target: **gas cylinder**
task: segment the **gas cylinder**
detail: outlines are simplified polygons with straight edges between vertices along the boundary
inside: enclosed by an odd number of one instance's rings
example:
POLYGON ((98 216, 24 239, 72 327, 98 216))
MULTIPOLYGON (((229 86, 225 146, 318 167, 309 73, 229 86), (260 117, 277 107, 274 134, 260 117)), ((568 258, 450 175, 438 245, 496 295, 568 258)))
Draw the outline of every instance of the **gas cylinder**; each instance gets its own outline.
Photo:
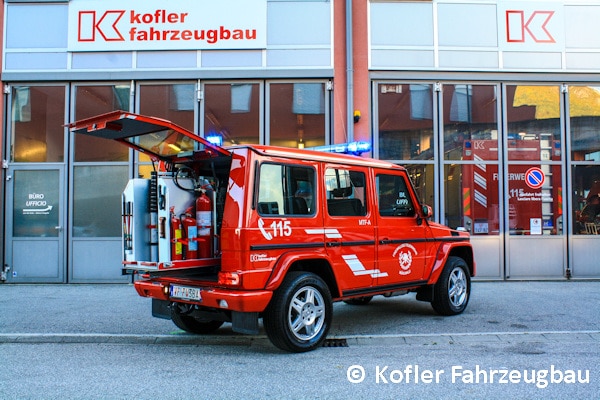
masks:
POLYGON ((212 234, 212 202, 211 200, 204 190, 202 190, 196 200, 196 224, 197 224, 199 244, 198 249, 200 258, 208 258, 212 257, 212 243, 213 239, 212 234))
POLYGON ((194 259, 198 258, 198 245, 197 236, 198 230, 196 222, 196 219, 192 217, 193 207, 189 207, 183 215, 180 218, 184 233, 186 238, 184 250, 185 255, 185 259, 194 259))
POLYGON ((174 207, 170 207, 171 219, 171 260, 182 260, 183 258, 182 228, 180 218, 177 217, 174 212, 174 207))

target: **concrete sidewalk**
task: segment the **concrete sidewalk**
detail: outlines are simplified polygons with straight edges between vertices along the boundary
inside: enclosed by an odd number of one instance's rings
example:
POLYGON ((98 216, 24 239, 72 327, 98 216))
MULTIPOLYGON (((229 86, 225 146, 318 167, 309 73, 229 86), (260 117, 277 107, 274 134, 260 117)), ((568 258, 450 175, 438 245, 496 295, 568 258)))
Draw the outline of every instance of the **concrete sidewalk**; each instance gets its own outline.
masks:
MULTIPOLYGON (((416 301, 413 294, 392 298, 375 297, 368 306, 352 306, 338 302, 334 308, 333 324, 329 338, 346 338, 349 343, 361 344, 373 339, 415 344, 443 341, 564 341, 600 342, 600 281, 563 281, 559 282, 473 282, 471 301, 465 313, 452 317, 436 316, 429 304, 416 301)), ((138 296, 132 285, 25 285, 0 284, 0 342, 93 342, 110 343, 119 342, 184 344, 191 339, 194 343, 247 342, 266 340, 264 334, 248 336, 233 333, 227 323, 215 334, 201 338, 183 333, 171 321, 153 318, 150 309, 151 300, 138 296)))

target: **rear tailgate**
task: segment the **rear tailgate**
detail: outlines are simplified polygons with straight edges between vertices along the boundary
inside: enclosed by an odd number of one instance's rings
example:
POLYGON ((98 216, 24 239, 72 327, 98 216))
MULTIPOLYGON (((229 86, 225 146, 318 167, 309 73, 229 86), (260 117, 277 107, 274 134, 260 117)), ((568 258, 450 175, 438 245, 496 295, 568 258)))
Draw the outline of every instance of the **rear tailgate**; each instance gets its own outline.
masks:
POLYGON ((213 144, 207 140, 169 121, 155 117, 143 116, 123 111, 116 111, 77 121, 67 125, 72 132, 119 141, 136 150, 146 154, 153 159, 172 163, 185 160, 194 152, 196 157, 202 153, 206 158, 221 156, 230 156, 229 152, 223 148, 213 144))

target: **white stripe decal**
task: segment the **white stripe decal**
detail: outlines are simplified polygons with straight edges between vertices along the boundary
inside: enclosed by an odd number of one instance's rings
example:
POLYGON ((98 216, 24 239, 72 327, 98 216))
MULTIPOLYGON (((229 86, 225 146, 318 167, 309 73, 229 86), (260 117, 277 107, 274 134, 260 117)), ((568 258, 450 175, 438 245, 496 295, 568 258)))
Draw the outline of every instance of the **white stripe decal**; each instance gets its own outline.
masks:
POLYGON ((482 193, 475 189, 474 194, 475 201, 484 207, 487 207, 487 197, 482 193))
POLYGON ((380 272, 380 270, 376 269, 371 270, 367 270, 364 266, 360 261, 356 255, 342 255, 343 259, 350 268, 355 276, 369 275, 374 278, 379 277, 385 277, 389 275, 385 272, 380 272))
POLYGON ((487 189, 487 181, 485 177, 480 174, 476 172, 474 172, 474 180, 477 185, 481 186, 484 190, 487 189))
POLYGON ((337 229, 331 228, 318 228, 314 229, 305 229, 305 232, 310 235, 324 235, 328 238, 342 238, 342 236, 337 229))
POLYGON ((337 229, 325 229, 324 232, 326 237, 329 238, 342 238, 342 236, 337 229))

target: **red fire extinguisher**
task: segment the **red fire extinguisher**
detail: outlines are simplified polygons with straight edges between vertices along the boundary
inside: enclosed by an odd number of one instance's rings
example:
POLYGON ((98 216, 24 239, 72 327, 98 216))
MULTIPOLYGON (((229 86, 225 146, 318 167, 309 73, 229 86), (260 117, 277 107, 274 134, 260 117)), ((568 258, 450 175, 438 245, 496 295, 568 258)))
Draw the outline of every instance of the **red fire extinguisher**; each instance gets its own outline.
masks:
POLYGON ((196 222, 198 230, 199 248, 199 254, 200 258, 208 258, 212 257, 212 204, 211 200, 204 190, 202 190, 196 201, 196 222))
POLYGON ((194 259, 198 258, 198 243, 197 238, 198 234, 198 230, 196 222, 196 219, 192 217, 193 207, 189 207, 180 219, 183 226, 183 231, 186 237, 185 259, 194 259))
POLYGON ((174 207, 170 207, 171 219, 171 260, 182 260, 183 258, 182 228, 180 218, 177 217, 174 212, 174 207))

